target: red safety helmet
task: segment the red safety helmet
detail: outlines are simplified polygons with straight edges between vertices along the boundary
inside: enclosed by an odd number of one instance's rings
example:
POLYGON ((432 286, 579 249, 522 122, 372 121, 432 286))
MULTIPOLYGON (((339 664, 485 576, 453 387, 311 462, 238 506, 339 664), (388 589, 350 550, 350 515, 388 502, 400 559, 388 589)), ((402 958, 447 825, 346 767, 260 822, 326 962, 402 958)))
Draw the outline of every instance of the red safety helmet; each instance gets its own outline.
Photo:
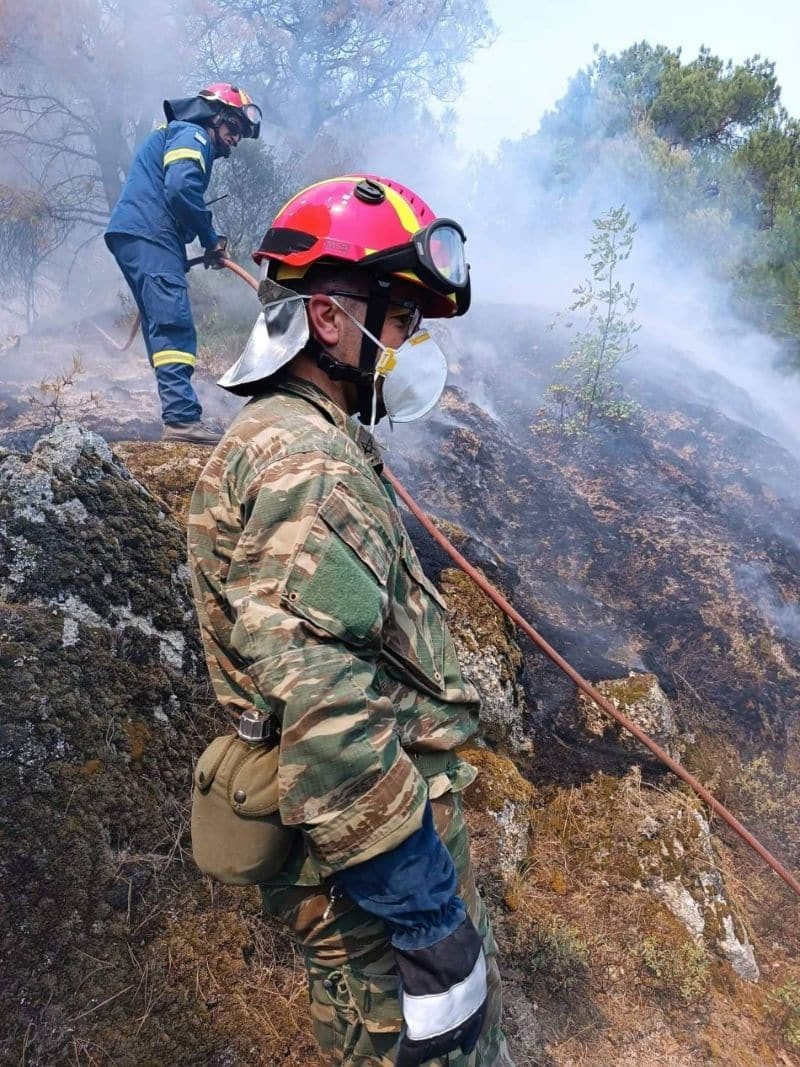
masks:
POLYGON ((209 103, 220 105, 214 109, 218 112, 230 109, 241 118, 243 123, 243 136, 255 139, 259 137, 262 114, 260 108, 256 105, 245 91, 228 83, 214 83, 198 92, 198 96, 209 103))
POLYGON ((280 210, 253 257, 256 263, 269 260, 268 275, 279 282, 303 276, 311 265, 320 262, 341 262, 362 266, 380 274, 400 277, 426 289, 429 295, 425 310, 426 317, 451 317, 465 313, 470 303, 469 267, 464 256, 464 232, 452 219, 437 218, 422 198, 393 180, 371 176, 343 176, 319 182, 299 192, 280 210))

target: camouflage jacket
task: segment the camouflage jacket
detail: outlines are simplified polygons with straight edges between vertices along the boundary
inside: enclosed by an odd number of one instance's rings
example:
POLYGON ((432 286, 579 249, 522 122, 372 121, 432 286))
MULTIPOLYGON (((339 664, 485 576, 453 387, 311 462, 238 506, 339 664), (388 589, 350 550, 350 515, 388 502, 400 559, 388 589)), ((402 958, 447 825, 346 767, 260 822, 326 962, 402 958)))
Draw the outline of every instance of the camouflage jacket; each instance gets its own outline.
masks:
POLYGON ((254 707, 270 711, 280 725, 279 793, 282 822, 300 827, 318 873, 326 875, 391 849, 420 825, 426 797, 462 787, 475 776, 471 767, 448 753, 476 731, 478 710, 477 692, 462 676, 439 592, 425 577, 380 468, 373 440, 313 384, 288 378, 244 406, 201 474, 191 502, 188 536, 189 564, 208 667, 218 700, 232 712, 254 707))

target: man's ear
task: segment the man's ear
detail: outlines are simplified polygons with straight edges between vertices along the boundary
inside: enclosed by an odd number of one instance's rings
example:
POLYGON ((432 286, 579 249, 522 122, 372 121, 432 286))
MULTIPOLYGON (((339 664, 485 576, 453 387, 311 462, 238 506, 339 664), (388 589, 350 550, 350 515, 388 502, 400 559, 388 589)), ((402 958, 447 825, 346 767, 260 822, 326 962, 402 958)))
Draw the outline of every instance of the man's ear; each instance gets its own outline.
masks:
POLYGON ((307 308, 309 323, 313 334, 320 343, 329 348, 334 347, 340 340, 340 312, 328 296, 321 294, 314 294, 308 299, 307 308))

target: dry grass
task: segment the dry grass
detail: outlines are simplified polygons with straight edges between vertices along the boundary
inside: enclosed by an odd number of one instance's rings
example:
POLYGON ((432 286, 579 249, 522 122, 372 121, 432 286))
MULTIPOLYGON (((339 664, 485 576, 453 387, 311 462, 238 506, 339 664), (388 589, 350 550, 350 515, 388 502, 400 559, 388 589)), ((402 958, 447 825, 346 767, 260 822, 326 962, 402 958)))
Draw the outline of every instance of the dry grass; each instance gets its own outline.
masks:
MULTIPOLYGON (((648 838, 653 822, 681 833, 684 854, 674 859, 688 870, 694 861, 709 862, 696 828, 694 799, 674 789, 652 789, 634 772, 621 780, 599 775, 578 787, 553 790, 532 813, 532 849, 505 897, 507 912, 499 921, 501 957, 537 1007, 543 1046, 529 1062, 564 1067, 575 1065, 680 1064, 686 1067, 707 1063, 750 1067, 796 1063, 791 1045, 793 1007, 768 993, 776 988, 791 989, 800 947, 794 940, 779 950, 764 943, 763 932, 753 916, 782 903, 791 909, 788 893, 760 877, 752 880, 749 856, 743 867, 741 853, 724 849, 719 861, 729 892, 739 901, 764 977, 757 987, 739 980, 728 964, 691 939, 685 927, 646 889, 650 848, 662 849, 659 837, 648 838)), ((777 915, 772 931, 791 928, 788 914, 777 915)), ((670 865, 672 858, 661 854, 658 861, 670 865)))

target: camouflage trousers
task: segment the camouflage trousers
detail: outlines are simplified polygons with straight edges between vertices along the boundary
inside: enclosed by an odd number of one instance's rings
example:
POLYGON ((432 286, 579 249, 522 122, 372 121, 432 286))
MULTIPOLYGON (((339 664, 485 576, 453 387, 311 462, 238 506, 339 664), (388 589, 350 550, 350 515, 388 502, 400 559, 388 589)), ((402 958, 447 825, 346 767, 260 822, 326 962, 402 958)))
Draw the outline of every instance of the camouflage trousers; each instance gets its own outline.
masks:
MULTIPOLYGON (((308 973, 313 1032, 323 1052, 334 1067, 391 1067, 402 1023, 396 967, 384 924, 359 908, 347 896, 337 897, 331 906, 328 882, 320 886, 290 887, 262 886, 263 910, 288 925, 302 949, 308 973)), ((470 864, 468 832, 463 818, 460 795, 449 793, 431 802, 437 831, 453 857, 459 879, 458 892, 482 937, 487 960, 488 1006, 486 1021, 476 1049, 467 1057, 458 1052, 429 1062, 436 1067, 514 1067, 501 1026, 502 1000, 496 946, 485 905, 479 895, 470 864)))

